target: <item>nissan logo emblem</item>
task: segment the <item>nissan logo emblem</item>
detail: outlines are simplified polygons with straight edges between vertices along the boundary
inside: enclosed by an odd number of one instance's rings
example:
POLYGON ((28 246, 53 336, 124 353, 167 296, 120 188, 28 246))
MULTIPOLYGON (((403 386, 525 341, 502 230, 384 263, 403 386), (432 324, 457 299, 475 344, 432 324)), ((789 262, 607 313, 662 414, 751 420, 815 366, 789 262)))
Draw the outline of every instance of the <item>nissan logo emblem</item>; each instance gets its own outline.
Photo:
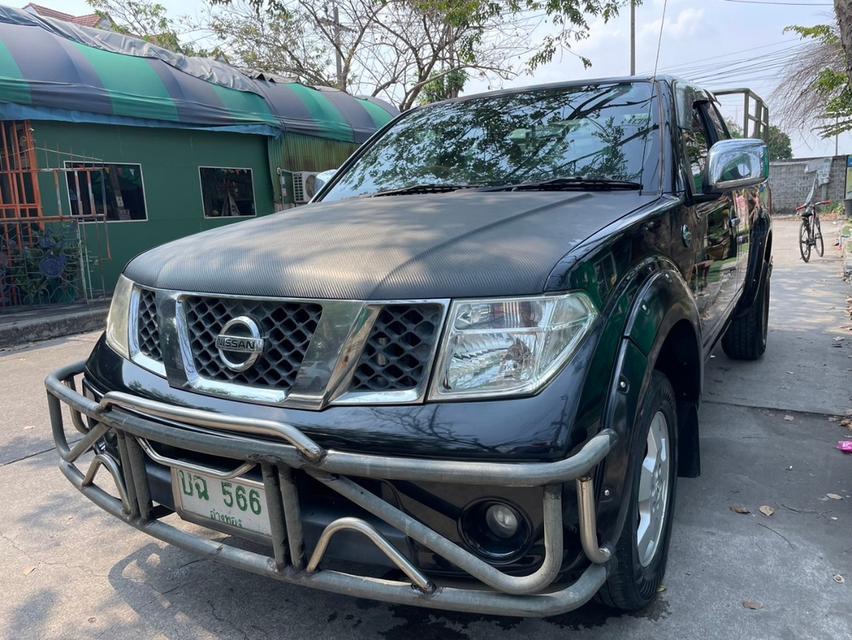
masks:
POLYGON ((222 362, 231 370, 237 372, 246 371, 254 364, 263 352, 264 340, 260 333, 260 329, 256 321, 247 316, 239 316, 226 323, 215 340, 215 344, 222 362))

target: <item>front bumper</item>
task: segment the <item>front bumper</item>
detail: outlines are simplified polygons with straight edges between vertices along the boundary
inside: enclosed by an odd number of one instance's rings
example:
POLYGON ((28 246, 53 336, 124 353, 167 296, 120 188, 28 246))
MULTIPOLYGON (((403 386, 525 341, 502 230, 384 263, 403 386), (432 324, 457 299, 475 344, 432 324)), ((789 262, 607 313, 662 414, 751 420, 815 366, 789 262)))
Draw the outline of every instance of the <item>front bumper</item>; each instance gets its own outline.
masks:
POLYGON ((162 403, 122 392, 108 392, 98 403, 76 391, 75 377, 84 372, 83 362, 62 368, 46 378, 52 432, 60 459, 60 469, 74 486, 104 510, 152 536, 235 567, 291 583, 381 601, 439 609, 501 615, 544 617, 576 609, 589 600, 605 582, 612 554, 597 541, 592 472, 614 446, 615 434, 607 429, 592 438, 574 455, 556 462, 538 463, 469 462, 380 456, 324 449, 295 427, 279 422, 231 416, 162 403), (352 478, 472 485, 484 483, 507 487, 543 487, 544 560, 538 569, 527 576, 514 576, 497 569, 363 487, 352 478), (146 455, 160 464, 234 478, 260 466, 270 516, 272 555, 245 550, 190 533, 159 520, 163 513, 152 504, 146 471, 146 455), (338 518, 327 526, 306 560, 298 494, 290 472, 298 469, 468 574, 476 582, 469 588, 436 584, 365 520, 351 517, 338 518), (339 531, 355 531, 367 537, 409 581, 392 581, 319 568, 330 540, 339 531), (553 586, 563 563, 563 531, 562 484, 575 481, 582 548, 590 563, 575 583, 553 586), (181 460, 163 458, 150 446, 151 442, 234 461, 234 469, 224 472, 181 460), (84 435, 70 447, 64 427, 61 403, 68 405, 75 429, 84 435), (93 483, 101 467, 110 473, 120 496, 114 497, 93 483), (109 431, 116 436, 119 459, 96 445, 109 431), (95 454, 85 474, 74 463, 88 450, 95 454))

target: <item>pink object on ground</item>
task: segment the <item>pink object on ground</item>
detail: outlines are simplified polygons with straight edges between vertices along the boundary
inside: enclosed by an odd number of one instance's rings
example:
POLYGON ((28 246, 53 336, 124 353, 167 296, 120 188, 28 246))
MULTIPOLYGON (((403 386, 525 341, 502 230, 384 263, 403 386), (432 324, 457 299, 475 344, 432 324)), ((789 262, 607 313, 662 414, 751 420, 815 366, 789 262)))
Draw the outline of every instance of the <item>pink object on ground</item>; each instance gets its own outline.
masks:
POLYGON ((836 448, 845 453, 852 453, 852 440, 846 440, 842 441, 839 441, 836 448))

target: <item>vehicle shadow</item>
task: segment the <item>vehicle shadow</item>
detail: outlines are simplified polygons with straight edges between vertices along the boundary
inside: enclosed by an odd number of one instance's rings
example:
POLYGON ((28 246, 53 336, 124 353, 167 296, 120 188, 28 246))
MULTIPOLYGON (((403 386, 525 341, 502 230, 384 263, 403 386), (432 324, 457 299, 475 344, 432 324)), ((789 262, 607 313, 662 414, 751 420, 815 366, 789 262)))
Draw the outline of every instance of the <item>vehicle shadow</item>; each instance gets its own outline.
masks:
POLYGON ((109 572, 109 581, 118 596, 137 613, 135 629, 123 625, 111 632, 143 636, 149 622, 162 634, 174 629, 176 637, 197 637, 209 635, 221 638, 278 638, 285 628, 287 637, 312 637, 320 624, 326 637, 401 638, 416 637, 420 640, 443 640, 464 639, 497 633, 505 637, 539 636, 602 626, 614 617, 659 620, 668 616, 668 605, 663 596, 645 611, 629 615, 622 615, 593 602, 574 612, 541 620, 434 611, 416 607, 392 605, 317 591, 283 583, 230 568, 170 546, 151 542, 117 562, 109 572))
POLYGON ((2 632, 4 637, 16 639, 34 637, 41 637, 41 632, 47 625, 51 612, 58 608, 60 603, 60 596, 57 590, 48 588, 35 591, 29 595, 13 608, 8 618, 2 625, 2 632))
POLYGON ((775 259, 771 282, 771 296, 767 350, 761 359, 753 362, 728 360, 718 344, 705 370, 704 400, 830 415, 842 415, 852 408, 852 387, 848 384, 852 342, 849 317, 845 307, 850 288, 839 276, 840 258, 826 251, 826 257, 805 264, 799 259, 795 233, 798 220, 780 219, 774 221, 776 237, 772 246, 775 259), (813 381, 819 381, 827 386, 817 393, 813 381))

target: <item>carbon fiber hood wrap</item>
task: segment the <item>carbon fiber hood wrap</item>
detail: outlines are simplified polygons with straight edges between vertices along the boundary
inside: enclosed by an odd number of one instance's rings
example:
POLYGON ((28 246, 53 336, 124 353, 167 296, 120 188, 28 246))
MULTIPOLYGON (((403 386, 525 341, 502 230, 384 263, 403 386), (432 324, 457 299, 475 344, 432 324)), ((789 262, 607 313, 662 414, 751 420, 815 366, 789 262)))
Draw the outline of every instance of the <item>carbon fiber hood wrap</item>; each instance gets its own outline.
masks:
POLYGON ((657 198, 633 192, 484 192, 463 191, 440 194, 364 198, 313 204, 180 239, 144 253, 130 262, 125 273, 130 279, 150 287, 212 293, 309 298, 378 300, 535 294, 541 292, 554 265, 575 246, 606 225, 657 198))

